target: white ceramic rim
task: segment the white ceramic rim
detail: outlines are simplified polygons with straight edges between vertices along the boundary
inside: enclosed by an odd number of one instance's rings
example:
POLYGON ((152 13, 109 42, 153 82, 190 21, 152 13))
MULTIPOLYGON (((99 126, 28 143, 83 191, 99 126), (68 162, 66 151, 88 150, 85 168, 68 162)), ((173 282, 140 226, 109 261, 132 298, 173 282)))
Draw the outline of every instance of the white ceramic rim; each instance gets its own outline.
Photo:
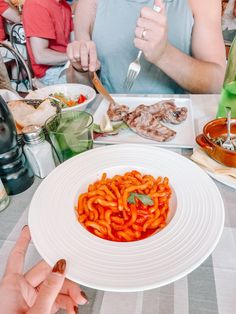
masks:
POLYGON ((89 287, 102 290, 125 292, 140 291, 156 288, 170 283, 185 276, 196 268, 211 254, 218 242, 223 230, 224 222, 224 205, 220 194, 215 184, 201 168, 183 156, 165 149, 145 145, 127 144, 122 144, 98 148, 88 151, 69 160, 57 167, 41 184, 35 194, 30 205, 29 214, 29 225, 33 241, 41 256, 52 266, 58 258, 67 258, 67 278, 89 287), (76 221, 73 207, 79 189, 85 189, 84 185, 99 177, 104 170, 112 173, 120 173, 128 169, 136 169, 156 175, 167 175, 177 196, 177 209, 175 215, 168 225, 160 232, 144 240, 126 243, 120 243, 103 240, 89 233, 76 221))

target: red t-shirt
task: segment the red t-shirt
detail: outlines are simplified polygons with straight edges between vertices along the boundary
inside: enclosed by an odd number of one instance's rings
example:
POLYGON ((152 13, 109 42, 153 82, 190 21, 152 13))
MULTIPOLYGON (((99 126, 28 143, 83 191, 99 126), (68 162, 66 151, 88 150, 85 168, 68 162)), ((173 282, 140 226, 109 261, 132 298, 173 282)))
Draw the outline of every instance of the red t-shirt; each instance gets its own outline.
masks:
POLYGON ((70 33, 73 29, 73 25, 72 14, 70 6, 65 0, 58 1, 54 0, 26 0, 24 4, 23 11, 23 24, 26 36, 26 40, 27 48, 29 55, 32 67, 36 77, 44 77, 46 70, 51 66, 36 64, 30 44, 30 37, 36 37, 43 38, 49 40, 49 48, 59 52, 65 53, 70 37, 70 33))
POLYGON ((5 34, 4 21, 4 17, 3 19, 2 15, 9 7, 9 6, 4 0, 0 0, 0 41, 3 41, 4 40, 6 36, 5 34))

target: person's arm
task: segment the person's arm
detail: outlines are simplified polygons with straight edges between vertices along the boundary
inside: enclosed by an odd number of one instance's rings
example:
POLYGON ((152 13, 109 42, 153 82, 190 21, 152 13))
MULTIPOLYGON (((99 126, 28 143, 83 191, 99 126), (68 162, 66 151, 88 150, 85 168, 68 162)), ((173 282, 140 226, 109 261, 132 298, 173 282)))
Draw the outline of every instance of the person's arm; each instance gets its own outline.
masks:
POLYGON ((8 7, 2 14, 3 17, 8 20, 12 22, 17 23, 21 21, 21 18, 19 12, 15 9, 11 7, 8 7))
POLYGON ((226 62, 225 50, 223 40, 221 26, 221 4, 220 0, 208 0, 210 1, 200 0, 196 1, 192 0, 190 2, 193 12, 195 21, 192 36, 192 57, 187 56, 172 46, 168 45, 166 52, 157 64, 162 70, 179 84, 187 90, 193 93, 216 93, 220 92, 224 77, 226 62))
POLYGON ((226 63, 226 59, 221 27, 221 0, 211 0, 207 1, 203 0, 193 1, 195 0, 189 0, 194 16, 194 24, 192 36, 192 56, 188 56, 170 44, 167 40, 167 32, 165 11, 159 0, 156 0, 156 5, 162 6, 162 11, 158 13, 146 8, 142 12, 141 17, 137 23, 135 44, 137 48, 142 49, 147 60, 153 63, 186 90, 192 93, 218 93, 222 85, 223 81, 226 63), (141 38, 143 28, 148 29, 145 39, 141 38), (150 27, 152 31, 149 31, 150 27))
POLYGON ((77 81, 84 84, 91 85, 90 79, 88 75, 88 70, 92 72, 100 68, 100 63, 97 58, 96 45, 91 39, 91 35, 96 13, 97 0, 80 0, 76 6, 74 27, 75 33, 75 41, 69 44, 67 48, 67 52, 69 59, 71 62, 71 66, 68 72, 69 74, 68 80, 71 82, 75 82, 77 81))
POLYGON ((222 34, 221 25, 221 2, 213 0, 206 1, 202 0, 195 1, 191 0, 190 2, 193 12, 195 21, 192 36, 192 57, 187 56, 179 51, 174 47, 169 45, 165 55, 160 60, 157 64, 162 70, 179 84, 187 90, 193 93, 218 93, 223 83, 226 61, 225 51, 222 34))
POLYGON ((80 0, 77 5, 76 7, 75 14, 75 19, 74 23, 75 27, 75 40, 80 41, 78 40, 83 40, 87 41, 91 40, 91 37, 92 29, 96 14, 97 0, 89 0, 91 1, 84 0, 80 0))
POLYGON ((67 62, 68 58, 66 53, 58 52, 49 48, 48 49, 49 43, 50 42, 46 39, 35 37, 30 37, 30 43, 35 60, 36 64, 52 65, 52 66, 65 64, 67 62))

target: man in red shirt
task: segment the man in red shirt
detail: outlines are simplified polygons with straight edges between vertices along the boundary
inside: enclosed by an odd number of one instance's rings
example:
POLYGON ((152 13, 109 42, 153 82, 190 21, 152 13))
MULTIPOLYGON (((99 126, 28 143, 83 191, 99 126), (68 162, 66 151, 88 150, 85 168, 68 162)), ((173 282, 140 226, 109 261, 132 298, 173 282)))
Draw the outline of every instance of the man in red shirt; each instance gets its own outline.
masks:
POLYGON ((4 19, 6 19, 12 22, 17 23, 15 22, 20 22, 20 16, 18 11, 10 6, 10 5, 3 0, 0 0, 0 41, 2 41, 6 38, 5 31, 4 23, 4 19))
POLYGON ((36 77, 45 85, 51 85, 59 83, 66 83, 66 74, 62 75, 63 67, 68 59, 66 52, 67 46, 70 40, 70 34, 73 29, 73 25, 72 14, 70 6, 65 0, 26 0, 23 9, 23 24, 26 36, 26 43, 32 67, 36 77))

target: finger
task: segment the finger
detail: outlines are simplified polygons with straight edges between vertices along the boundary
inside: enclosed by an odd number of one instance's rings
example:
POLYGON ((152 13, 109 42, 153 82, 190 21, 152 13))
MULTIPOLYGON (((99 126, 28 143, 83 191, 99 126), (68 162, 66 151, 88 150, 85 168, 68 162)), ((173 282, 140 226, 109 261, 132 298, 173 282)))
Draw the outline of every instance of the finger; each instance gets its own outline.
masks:
POLYGON ((75 60, 74 61, 73 50, 73 46, 72 48, 73 43, 69 43, 67 46, 67 55, 69 60, 74 62, 75 60))
POLYGON ((62 309, 66 310, 66 313, 69 314, 74 314, 78 312, 78 305, 68 296, 61 294, 59 294, 53 307, 54 312, 55 311, 59 311, 57 310, 62 309))
POLYGON ((157 5, 156 4, 155 9, 148 7, 144 7, 141 9, 140 16, 147 19, 156 20, 162 16, 165 16, 166 14, 165 12, 165 8, 163 4, 161 5, 157 5))
POLYGON ((147 46, 147 41, 142 39, 136 38, 135 37, 134 42, 135 47, 144 52, 145 50, 146 52, 147 46))
POLYGON ((154 3, 154 10, 156 10, 158 12, 163 12, 165 9, 165 5, 163 1, 161 0, 155 0, 154 3))
POLYGON ((73 45, 73 58, 75 62, 80 62, 81 57, 80 56, 80 43, 76 41, 73 45))
POLYGON ((142 40, 148 42, 146 41, 154 42, 158 40, 162 35, 162 31, 159 31, 161 32, 157 34, 157 33, 147 29, 148 30, 143 31, 141 37, 142 38, 137 37, 137 39, 141 39, 142 40))
POLYGON ((81 291, 80 286, 72 281, 68 279, 66 279, 62 288, 61 293, 65 294, 70 296, 76 304, 78 304, 82 305, 88 303, 88 298, 84 292, 85 291, 81 291))
POLYGON ((5 274, 14 273, 19 273, 19 274, 23 272, 24 264, 25 257, 28 246, 31 239, 29 228, 28 226, 23 227, 23 228, 19 237, 9 256, 7 263, 6 270, 5 274))
POLYGON ((147 29, 151 29, 156 30, 157 28, 162 26, 162 27, 166 25, 166 17, 164 16, 162 16, 156 20, 152 20, 145 18, 141 18, 143 17, 138 18, 137 22, 137 26, 141 28, 147 29))
POLYGON ((91 42, 90 44, 89 51, 89 69, 92 73, 93 72, 96 70, 97 56, 96 46, 95 43, 91 42))
POLYGON ((30 314, 40 312, 38 313, 42 313, 46 314, 51 313, 51 310, 58 295, 59 294, 64 282, 65 276, 64 274, 66 266, 66 262, 63 258, 57 262, 52 271, 41 285, 38 296, 35 303, 29 312, 30 314))
POLYGON ((95 71, 99 70, 101 66, 101 64, 99 60, 98 59, 96 63, 96 67, 95 71))
POLYGON ((80 50, 81 65, 84 71, 87 71, 89 66, 88 63, 88 54, 89 52, 86 44, 85 43, 81 43, 80 50))
POLYGON ((136 27, 135 32, 135 36, 140 39, 142 39, 143 35, 143 33, 145 30, 145 28, 141 27, 136 27))
POLYGON ((42 260, 28 271, 24 276, 27 281, 31 286, 36 287, 40 285, 46 278, 49 274, 52 269, 46 262, 42 260))
POLYGON ((71 62, 76 62, 80 60, 79 47, 79 43, 76 41, 73 42, 68 44, 67 49, 67 53, 68 57, 71 62))

